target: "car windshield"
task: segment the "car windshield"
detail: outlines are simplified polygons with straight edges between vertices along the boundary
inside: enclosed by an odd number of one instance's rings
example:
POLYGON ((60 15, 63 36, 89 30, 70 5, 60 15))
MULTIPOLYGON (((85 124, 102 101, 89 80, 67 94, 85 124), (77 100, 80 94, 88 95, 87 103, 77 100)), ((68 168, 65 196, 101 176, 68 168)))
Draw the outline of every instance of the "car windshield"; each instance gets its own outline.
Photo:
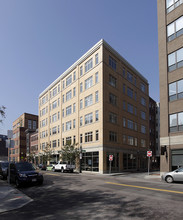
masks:
POLYGON ((35 169, 31 163, 18 163, 20 164, 16 164, 16 167, 18 171, 31 171, 35 170, 35 169))
POLYGON ((178 172, 183 172, 183 167, 179 167, 181 168, 177 169, 178 172))
POLYGON ((3 163, 5 162, 1 163, 2 168, 8 168, 9 163, 7 162, 3 163))

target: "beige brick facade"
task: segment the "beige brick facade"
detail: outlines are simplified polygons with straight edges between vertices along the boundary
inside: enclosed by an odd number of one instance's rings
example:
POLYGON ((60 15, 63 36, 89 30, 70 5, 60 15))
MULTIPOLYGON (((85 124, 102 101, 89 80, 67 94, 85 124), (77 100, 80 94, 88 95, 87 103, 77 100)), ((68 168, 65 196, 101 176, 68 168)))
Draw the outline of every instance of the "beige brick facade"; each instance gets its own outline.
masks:
POLYGON ((112 163, 112 172, 119 172, 123 170, 146 168, 146 152, 149 142, 149 125, 148 121, 149 117, 149 98, 148 83, 146 79, 111 47, 103 40, 101 40, 77 61, 47 88, 39 95, 39 155, 41 155, 46 145, 51 143, 51 148, 58 159, 62 146, 66 143, 66 139, 71 138, 71 142, 78 143, 79 147, 86 151, 83 155, 83 170, 94 171, 102 173, 109 172, 109 163, 108 155, 113 154, 115 159, 112 163), (145 119, 140 118, 142 110, 145 115, 145 119), (141 86, 145 89, 143 92, 141 86))

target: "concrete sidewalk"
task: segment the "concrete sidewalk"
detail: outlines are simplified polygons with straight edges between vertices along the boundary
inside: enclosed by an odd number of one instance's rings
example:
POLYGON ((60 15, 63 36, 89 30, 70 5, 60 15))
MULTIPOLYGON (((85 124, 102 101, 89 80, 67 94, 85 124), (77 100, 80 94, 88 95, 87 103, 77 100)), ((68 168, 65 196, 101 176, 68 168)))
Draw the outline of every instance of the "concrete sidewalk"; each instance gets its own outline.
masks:
POLYGON ((0 213, 16 209, 20 208, 33 200, 21 192, 13 186, 9 185, 7 182, 0 179, 0 213))

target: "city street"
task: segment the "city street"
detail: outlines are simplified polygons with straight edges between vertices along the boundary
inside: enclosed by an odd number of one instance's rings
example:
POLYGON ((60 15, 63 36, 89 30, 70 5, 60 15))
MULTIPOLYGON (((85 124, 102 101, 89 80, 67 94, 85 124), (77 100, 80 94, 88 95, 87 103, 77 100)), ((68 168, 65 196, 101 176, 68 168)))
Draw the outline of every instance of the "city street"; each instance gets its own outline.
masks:
POLYGON ((16 210, 3 213, 0 214, 0 220, 7 219, 168 219, 182 219, 183 211, 183 190, 182 183, 178 183, 168 184, 159 180, 161 179, 144 179, 144 174, 125 174, 110 176, 111 175, 89 174, 65 173, 43 172, 45 180, 43 186, 37 186, 25 187, 20 189, 23 193, 30 197, 33 201, 21 208, 16 210))

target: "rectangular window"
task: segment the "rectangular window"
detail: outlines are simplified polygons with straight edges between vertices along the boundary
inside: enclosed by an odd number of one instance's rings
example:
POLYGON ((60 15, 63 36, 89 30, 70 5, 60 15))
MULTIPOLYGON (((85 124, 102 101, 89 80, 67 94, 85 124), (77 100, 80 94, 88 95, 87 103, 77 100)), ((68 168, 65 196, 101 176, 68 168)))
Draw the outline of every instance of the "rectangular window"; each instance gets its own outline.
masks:
POLYGON ((146 140, 142 139, 141 140, 141 147, 144 147, 145 149, 146 145, 146 140))
POLYGON ((71 105, 67 107, 66 108, 66 116, 70 115, 72 112, 72 106, 71 105))
POLYGON ((98 60, 98 52, 95 56, 95 65, 97 65, 99 61, 98 60))
POLYGON ((85 73, 89 71, 93 66, 93 59, 91 58, 90 60, 85 63, 85 73))
POLYGON ((109 96, 109 102, 113 105, 117 105, 117 98, 114 94, 110 93, 109 96))
POLYGON ((82 134, 80 134, 80 143, 84 142, 83 141, 82 138, 82 134))
POLYGON ((72 141, 72 138, 70 137, 66 137, 66 145, 70 145, 72 141))
POLYGON ((76 109, 76 104, 74 102, 73 107, 73 113, 75 113, 76 109))
POLYGON ((170 41, 183 34, 183 16, 179 18, 167 26, 167 40, 170 41))
POLYGON ((100 131, 96 130, 96 141, 100 140, 99 139, 99 132, 100 131))
POLYGON ((73 144, 77 143, 76 142, 76 136, 73 136, 73 144))
POLYGON ((92 94, 86 97, 85 98, 85 107, 87 107, 93 104, 93 98, 92 94))
POLYGON ((81 65, 80 70, 80 76, 84 75, 83 74, 83 67, 81 65))
POLYGON ((133 98, 133 90, 131 88, 127 87, 127 95, 131 98, 133 98))
POLYGON ((183 98, 183 80, 178 80, 180 81, 177 81, 173 83, 169 84, 169 101, 171 101, 183 98))
POLYGON ((141 98, 141 104, 144 106, 146 106, 146 99, 142 97, 141 98))
POLYGON ((58 148, 60 145, 60 140, 58 138, 58 148))
POLYGON ((52 104, 52 109, 55 109, 57 106, 57 100, 55 100, 52 104))
POLYGON ((81 98, 80 103, 80 109, 84 108, 83 107, 83 100, 81 98))
POLYGON ((60 133, 60 125, 58 125, 58 133, 60 133))
POLYGON ((166 5, 167 13, 171 12, 173 10, 181 4, 183 3, 183 0, 166 0, 166 5))
POLYGON ((110 112, 109 115, 109 121, 114 124, 117 124, 117 115, 114 113, 110 112))
POLYGON ((56 126, 52 128, 52 133, 53 135, 57 133, 57 127, 56 126))
POLYGON ((90 124, 93 122, 93 113, 92 113, 85 115, 85 125, 90 124))
POLYGON ((109 84, 115 88, 116 88, 117 84, 117 80, 114 76, 110 75, 109 76, 109 84))
POLYGON ((126 120, 127 119, 123 118, 123 127, 126 127, 126 120))
POLYGON ((134 145, 134 141, 132 136, 128 136, 127 143, 129 145, 134 145))
POLYGON ((65 145, 64 140, 64 138, 62 138, 62 145, 64 146, 65 145))
POLYGON ((60 106, 60 98, 58 98, 58 106, 60 106))
POLYGON ((32 120, 28 120, 28 129, 32 129, 32 120))
POLYGON ((179 113, 169 115, 169 130, 170 132, 183 131, 183 112, 179 112, 179 113))
POLYGON ((64 94, 62 97, 62 101, 64 104, 65 99, 64 101, 64 94))
POLYGON ((83 92, 83 83, 80 83, 80 93, 83 92))
POLYGON ((63 90, 65 87, 65 81, 63 81, 62 84, 63 90))
POLYGON ((76 95, 76 87, 74 87, 73 90, 73 97, 77 96, 76 95))
POLYGON ((58 112, 58 121, 60 118, 60 112, 58 112))
POLYGON ((74 72, 73 75, 73 79, 75 82, 76 78, 76 72, 74 72))
POLYGON ((168 70, 169 72, 174 70, 183 66, 183 48, 180 49, 168 55, 168 70))
POLYGON ((113 68, 116 72, 116 63, 117 63, 115 59, 113 59, 110 55, 109 58, 109 66, 112 67, 112 70, 113 68))
POLYGON ((127 80, 132 83, 133 83, 133 75, 129 72, 127 70, 127 80))
POLYGON ((99 79, 98 78, 98 73, 99 72, 95 73, 95 83, 98 83, 99 79))
POLYGON ((62 117, 64 117, 64 109, 62 109, 62 117))
POLYGON ((141 125, 141 133, 145 134, 146 132, 146 127, 143 125, 141 125))
POLYGON ((125 68, 123 68, 123 70, 122 74, 125 79, 125 68))
POLYGON ((93 77, 92 76, 90 77, 89 78, 85 80, 85 90, 90 89, 88 88, 92 87, 93 81, 93 77))
POLYGON ((95 121, 98 121, 99 119, 99 111, 97 109, 95 112, 95 121))
POLYGON ((56 122, 57 120, 57 114, 55 113, 56 114, 52 115, 52 122, 56 122))
POLYGON ((83 117, 81 115, 80 120, 80 126, 84 125, 83 124, 83 117))
POLYGON ((66 122, 66 131, 71 130, 72 126, 71 125, 71 121, 67 121, 69 122, 66 122))
POLYGON ((62 132, 64 132, 64 122, 62 125, 62 132))
POLYGON ((36 129, 37 127, 37 122, 35 121, 33 121, 33 129, 36 129))
POLYGON ((134 129, 134 125, 133 127, 134 124, 133 121, 129 120, 127 120, 127 124, 128 128, 133 130, 134 129))
POLYGON ((90 142, 94 141, 93 140, 93 132, 88 132, 86 133, 85 134, 85 143, 90 142))
POLYGON ((72 94, 71 90, 67 92, 66 95, 66 101, 70 100, 72 98, 72 94))
POLYGON ((53 98, 57 93, 57 88, 56 86, 53 90, 53 98))
POLYGON ((133 105, 132 105, 128 103, 127 107, 127 111, 132 114, 133 114, 133 105))
POLYGON ((112 142, 117 142, 117 133, 112 131, 110 131, 109 134, 109 141, 112 142))
POLYGON ((73 128, 75 128, 76 124, 76 120, 74 118, 73 123, 73 128))
POLYGON ((146 113, 142 111, 141 112, 141 118, 145 120, 146 118, 146 113))
POLYGON ((66 78, 66 87, 70 85, 72 82, 72 75, 70 75, 70 76, 66 78))
POLYGON ((134 138, 134 145, 137 146, 138 146, 138 139, 136 138, 134 138))
POLYGON ((98 92, 97 90, 95 93, 95 102, 98 102, 99 101, 98 92))

